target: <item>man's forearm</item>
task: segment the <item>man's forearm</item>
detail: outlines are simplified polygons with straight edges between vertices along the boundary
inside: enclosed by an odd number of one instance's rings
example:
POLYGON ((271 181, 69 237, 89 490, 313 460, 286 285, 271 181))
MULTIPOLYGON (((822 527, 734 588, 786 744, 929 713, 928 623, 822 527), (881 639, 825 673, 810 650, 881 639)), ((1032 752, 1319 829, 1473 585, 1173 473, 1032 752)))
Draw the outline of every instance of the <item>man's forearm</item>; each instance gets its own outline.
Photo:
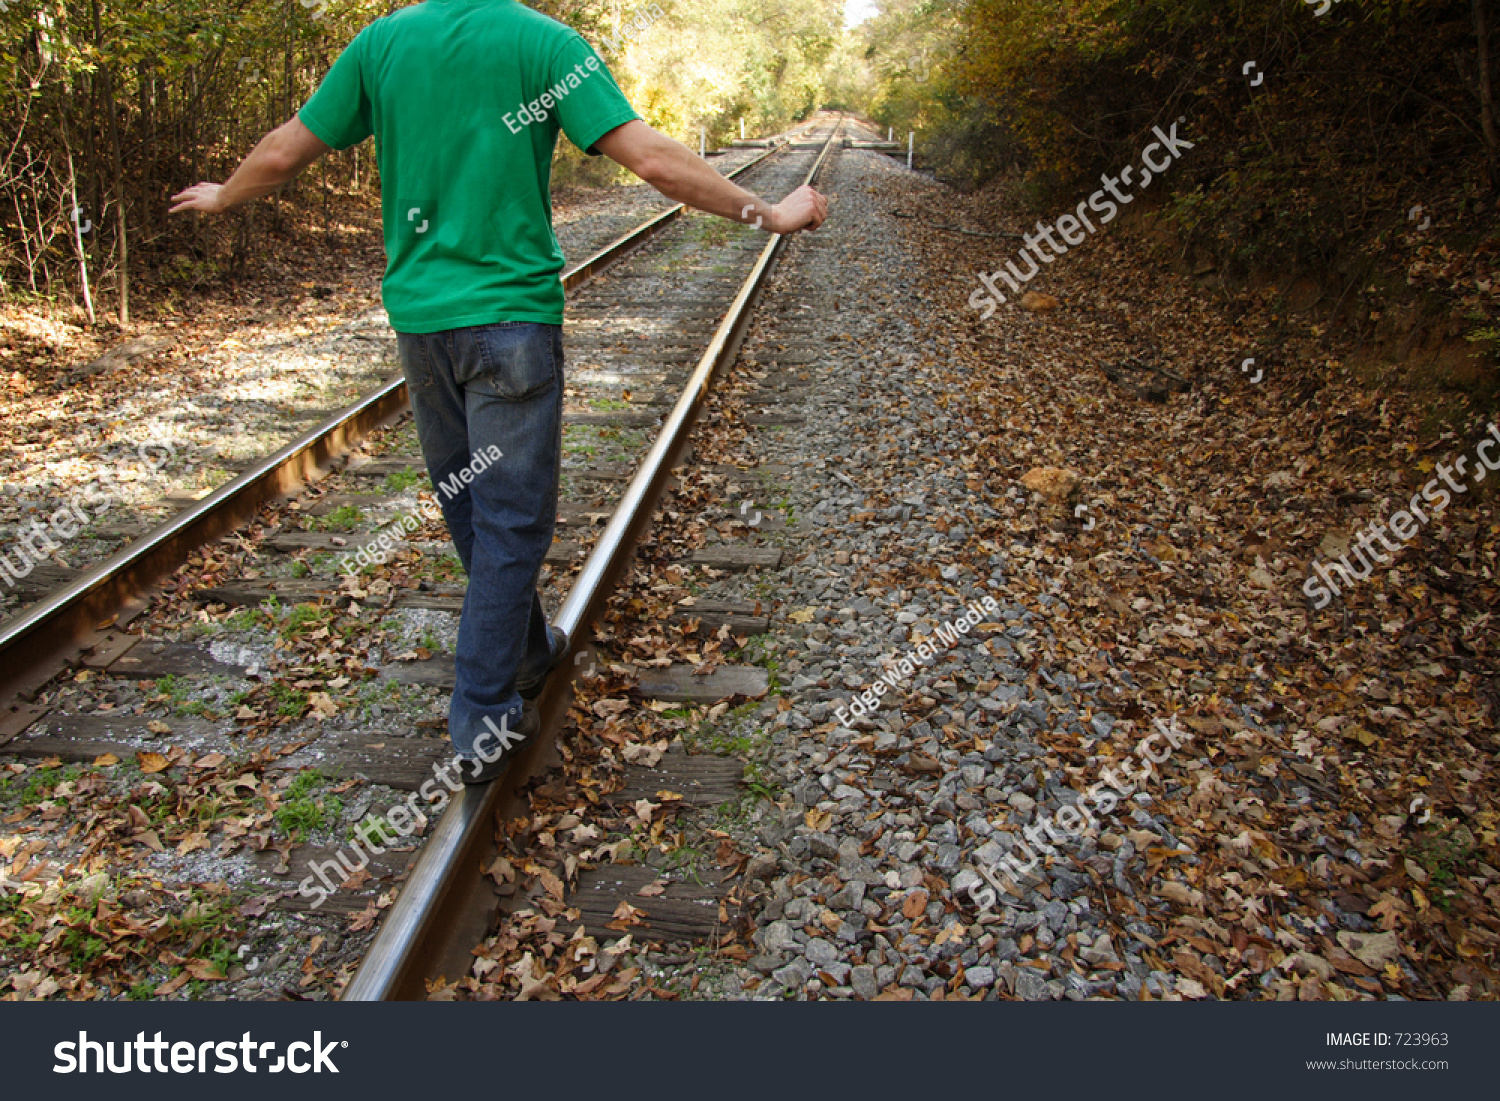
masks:
POLYGON ((726 179, 684 145, 653 129, 638 118, 613 129, 594 142, 597 149, 667 196, 703 211, 779 234, 787 234, 817 228, 827 216, 827 200, 808 184, 797 188, 778 203, 770 204, 726 179))
POLYGON ((668 197, 692 207, 729 219, 769 228, 771 220, 771 204, 728 180, 702 158, 681 143, 664 135, 657 135, 660 139, 653 150, 643 179, 668 197))
POLYGON ((224 184, 220 197, 226 209, 272 193, 289 183, 327 148, 309 141, 310 134, 298 119, 293 119, 267 134, 256 146, 224 184))
POLYGON ((291 181, 299 172, 282 154, 280 132, 273 131, 264 137, 238 167, 224 185, 220 197, 226 209, 234 207, 276 191, 291 181))

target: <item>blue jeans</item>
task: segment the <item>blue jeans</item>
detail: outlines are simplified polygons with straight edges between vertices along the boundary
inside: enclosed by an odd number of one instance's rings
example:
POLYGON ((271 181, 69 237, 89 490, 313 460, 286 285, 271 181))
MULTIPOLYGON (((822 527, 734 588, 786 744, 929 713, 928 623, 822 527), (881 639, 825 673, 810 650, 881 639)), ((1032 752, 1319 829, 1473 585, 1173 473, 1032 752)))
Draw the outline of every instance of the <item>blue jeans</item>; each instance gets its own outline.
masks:
POLYGON ((559 480, 563 391, 562 327, 528 322, 508 322, 423 334, 398 333, 398 347, 424 457, 453 542, 469 578, 461 616, 456 655, 456 683, 450 707, 449 730, 454 747, 462 755, 475 756, 475 738, 493 726, 517 729, 523 712, 518 687, 544 675, 551 657, 547 621, 535 586, 554 531, 559 480), (495 448, 502 456, 489 462, 495 448), (473 472, 466 482, 459 472, 473 472))

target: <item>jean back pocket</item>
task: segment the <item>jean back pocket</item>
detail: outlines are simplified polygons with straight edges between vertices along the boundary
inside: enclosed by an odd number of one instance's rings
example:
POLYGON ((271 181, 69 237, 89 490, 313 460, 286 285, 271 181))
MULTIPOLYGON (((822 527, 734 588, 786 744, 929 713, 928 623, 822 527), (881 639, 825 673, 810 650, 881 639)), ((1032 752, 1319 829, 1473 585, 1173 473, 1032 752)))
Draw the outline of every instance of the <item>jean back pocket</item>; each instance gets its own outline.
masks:
POLYGON ((455 364, 455 380, 467 389, 475 389, 504 400, 518 401, 530 399, 546 392, 557 384, 556 325, 529 322, 510 322, 471 328, 467 335, 473 343, 473 347, 459 347, 455 364))

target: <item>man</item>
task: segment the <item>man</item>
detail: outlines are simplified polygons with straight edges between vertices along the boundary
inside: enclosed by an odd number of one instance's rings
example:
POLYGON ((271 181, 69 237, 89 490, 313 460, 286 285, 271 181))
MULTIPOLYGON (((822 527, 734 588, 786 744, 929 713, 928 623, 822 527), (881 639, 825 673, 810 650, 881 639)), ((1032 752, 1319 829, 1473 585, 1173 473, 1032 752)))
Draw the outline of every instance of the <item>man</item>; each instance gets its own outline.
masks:
POLYGON ((672 199, 780 234, 818 228, 826 216, 826 200, 805 186, 773 206, 728 181, 686 147, 644 124, 594 51, 575 31, 512 0, 429 0, 379 19, 354 38, 300 114, 264 137, 225 184, 201 183, 174 195, 172 211, 221 212, 279 189, 324 153, 375 137, 382 182, 383 225, 387 257, 382 297, 393 327, 429 474, 440 493, 446 523, 469 578, 459 633, 448 731, 472 784, 493 779, 503 768, 505 750, 537 731, 534 700, 550 667, 567 651, 567 638, 547 624, 535 587, 555 523, 561 442, 563 257, 551 228, 550 165, 559 129, 581 150, 610 157, 672 199))

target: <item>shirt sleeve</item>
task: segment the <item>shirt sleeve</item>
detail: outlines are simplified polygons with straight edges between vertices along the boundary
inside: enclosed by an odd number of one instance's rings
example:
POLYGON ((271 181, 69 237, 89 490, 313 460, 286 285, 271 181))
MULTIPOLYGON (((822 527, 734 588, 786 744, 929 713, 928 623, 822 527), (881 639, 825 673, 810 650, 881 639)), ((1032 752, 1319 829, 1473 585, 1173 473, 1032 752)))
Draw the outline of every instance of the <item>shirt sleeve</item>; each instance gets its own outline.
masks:
POLYGON ((364 76, 362 61, 365 32, 361 32, 339 56, 315 93, 297 116, 317 138, 336 150, 346 149, 362 141, 372 134, 372 103, 369 89, 364 76))
POLYGON ((581 36, 574 35, 558 53, 550 68, 551 85, 547 90, 554 101, 562 130, 574 145, 589 155, 599 155, 595 145, 599 138, 626 122, 640 118, 619 88, 607 67, 594 50, 581 36))

